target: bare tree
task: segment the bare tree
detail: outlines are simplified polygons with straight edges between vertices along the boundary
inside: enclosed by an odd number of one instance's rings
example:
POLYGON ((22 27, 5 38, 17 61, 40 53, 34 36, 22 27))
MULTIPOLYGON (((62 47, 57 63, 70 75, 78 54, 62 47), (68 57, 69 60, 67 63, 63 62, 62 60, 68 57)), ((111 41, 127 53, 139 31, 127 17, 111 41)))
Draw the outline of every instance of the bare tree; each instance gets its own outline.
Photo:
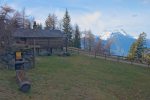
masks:
POLYGON ((87 31, 86 30, 82 32, 82 36, 84 37, 82 37, 83 41, 83 47, 85 51, 86 47, 86 35, 87 31))
POLYGON ((47 29, 54 29, 52 30, 56 29, 57 20, 57 16, 54 14, 51 15, 50 13, 47 19, 46 18, 45 24, 47 29))
POLYGON ((59 20, 58 23, 57 29, 61 30, 62 32, 63 28, 63 20, 59 20))
POLYGON ((106 45, 104 47, 104 54, 110 55, 111 54, 110 49, 111 46, 114 41, 111 37, 109 40, 108 38, 106 45))
POLYGON ((95 41, 95 37, 92 33, 90 29, 89 31, 85 31, 83 32, 84 34, 84 49, 89 51, 89 52, 93 50, 94 50, 95 41))
POLYGON ((1 11, 0 12, 1 16, 4 16, 5 18, 8 17, 9 13, 10 13, 14 12, 14 8, 13 10, 10 6, 6 5, 3 5, 5 6, 1 6, 1 11))
POLYGON ((95 51, 94 49, 95 57, 95 59, 97 54, 102 54, 103 50, 102 39, 99 37, 97 42, 95 44, 95 49, 94 47, 95 51))
POLYGON ((30 21, 25 14, 25 8, 21 11, 23 12, 16 11, 13 16, 12 19, 13 25, 15 28, 19 28, 30 29, 31 27, 31 22, 30 21))
POLYGON ((11 32, 12 34, 13 29, 11 24, 10 15, 14 10, 10 7, 6 5, 5 5, 1 7, 0 12, 0 43, 1 45, 4 49, 8 47, 8 45, 9 47, 11 42, 12 44, 11 32))
POLYGON ((21 28, 22 26, 22 16, 20 12, 16 11, 13 16, 12 19, 12 23, 14 28, 21 28))

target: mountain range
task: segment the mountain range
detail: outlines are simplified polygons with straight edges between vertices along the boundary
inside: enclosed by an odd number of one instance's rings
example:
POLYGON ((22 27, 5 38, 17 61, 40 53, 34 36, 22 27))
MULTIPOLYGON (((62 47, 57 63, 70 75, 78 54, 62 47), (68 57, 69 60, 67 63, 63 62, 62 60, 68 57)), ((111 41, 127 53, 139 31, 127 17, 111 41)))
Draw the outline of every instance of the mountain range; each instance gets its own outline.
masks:
POLYGON ((105 32, 104 35, 103 34, 101 38, 103 41, 107 41, 109 39, 113 40, 113 42, 110 48, 112 54, 122 56, 126 56, 128 54, 130 47, 132 44, 136 39, 133 37, 129 35, 123 31, 116 31, 114 32, 105 32))
MULTIPOLYGON (((100 37, 105 45, 106 41, 107 43, 107 40, 111 39, 113 41, 111 46, 110 49, 110 50, 113 55, 123 56, 127 56, 130 49, 130 45, 131 46, 133 42, 135 42, 137 38, 129 35, 130 34, 128 34, 123 30, 118 30, 120 31, 106 32, 102 33, 101 37, 100 37)), ((146 45, 149 49, 150 47, 150 39, 147 39, 146 41, 146 45)), ((98 37, 99 36, 95 36, 95 41, 97 41, 98 37)), ((82 44, 84 43, 81 43, 81 47, 83 47, 82 44)), ((83 42, 82 39, 81 42, 83 42)))

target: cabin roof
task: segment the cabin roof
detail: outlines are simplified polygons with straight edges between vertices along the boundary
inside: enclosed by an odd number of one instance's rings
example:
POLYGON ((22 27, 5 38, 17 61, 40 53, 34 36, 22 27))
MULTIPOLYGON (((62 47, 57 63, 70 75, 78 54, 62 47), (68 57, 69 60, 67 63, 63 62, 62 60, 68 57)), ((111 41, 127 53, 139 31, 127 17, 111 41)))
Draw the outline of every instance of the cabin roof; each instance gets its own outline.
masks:
POLYGON ((18 29, 14 32, 13 37, 18 38, 52 38, 59 37, 60 38, 65 37, 65 34, 59 30, 49 30, 35 29, 37 30, 31 29, 18 29))

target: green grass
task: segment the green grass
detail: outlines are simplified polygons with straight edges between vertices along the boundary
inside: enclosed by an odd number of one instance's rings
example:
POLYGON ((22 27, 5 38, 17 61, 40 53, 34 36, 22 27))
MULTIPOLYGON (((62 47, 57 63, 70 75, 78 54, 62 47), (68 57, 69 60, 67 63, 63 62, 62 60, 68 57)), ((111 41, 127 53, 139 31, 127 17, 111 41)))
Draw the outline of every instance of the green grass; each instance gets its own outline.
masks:
POLYGON ((49 57, 41 57, 37 58, 37 65, 35 69, 28 71, 28 75, 31 81, 32 85, 31 91, 28 93, 23 93, 18 90, 18 86, 15 81, 15 72, 11 70, 0 69, 0 100, 150 100, 150 69, 131 65, 114 62, 98 59, 91 58, 84 56, 59 57, 55 56, 49 57))

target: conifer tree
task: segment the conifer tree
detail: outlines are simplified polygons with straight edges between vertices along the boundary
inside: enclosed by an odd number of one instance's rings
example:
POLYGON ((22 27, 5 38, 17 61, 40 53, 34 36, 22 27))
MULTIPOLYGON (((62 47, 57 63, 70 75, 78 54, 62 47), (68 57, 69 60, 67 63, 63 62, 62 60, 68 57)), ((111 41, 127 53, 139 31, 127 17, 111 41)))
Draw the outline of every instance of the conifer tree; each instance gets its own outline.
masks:
POLYGON ((137 42, 137 46, 135 54, 135 56, 137 59, 141 59, 142 58, 142 54, 145 48, 146 48, 145 43, 146 45, 146 32, 145 34, 144 32, 140 34, 138 39, 137 42))
POLYGON ((67 36, 67 45, 72 46, 72 30, 70 22, 71 22, 71 19, 67 9, 66 10, 63 20, 63 31, 67 36))
POLYGON ((77 24, 75 27, 75 32, 74 45, 76 48, 80 48, 81 47, 80 40, 80 33, 79 26, 77 24))
POLYGON ((128 55, 129 59, 133 59, 131 60, 136 59, 140 60, 142 58, 142 54, 143 54, 145 47, 146 49, 145 43, 146 45, 146 33, 142 32, 144 33, 141 33, 136 41, 132 44, 128 55))
POLYGON ((35 20, 33 24, 33 29, 37 29, 37 24, 35 20))
POLYGON ((137 48, 137 43, 135 42, 131 45, 130 50, 128 55, 128 59, 131 61, 133 61, 135 59, 135 55, 137 48))

